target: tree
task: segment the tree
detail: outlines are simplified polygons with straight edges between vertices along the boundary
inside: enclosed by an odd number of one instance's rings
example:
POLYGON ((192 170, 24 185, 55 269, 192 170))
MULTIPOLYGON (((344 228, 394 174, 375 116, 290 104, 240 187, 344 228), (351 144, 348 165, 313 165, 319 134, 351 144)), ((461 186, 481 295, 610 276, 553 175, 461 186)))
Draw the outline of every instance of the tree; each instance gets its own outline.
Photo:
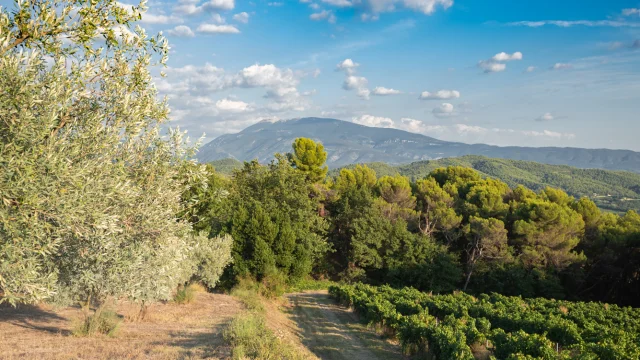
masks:
POLYGON ((462 221, 462 216, 458 215, 454 208, 454 199, 450 194, 443 190, 432 176, 416 182, 416 193, 418 201, 418 210, 420 211, 418 223, 420 231, 426 236, 430 236, 436 231, 442 233, 446 239, 446 243, 450 245, 457 239, 460 232, 458 231, 462 221))
POLYGON ((327 157, 327 153, 321 143, 317 143, 310 139, 306 138, 297 138, 292 145, 293 153, 287 154, 293 166, 304 173, 305 173, 310 182, 315 183, 323 181, 328 171, 328 167, 325 164, 327 157))
POLYGON ((528 199, 517 206, 513 215, 517 220, 513 223, 514 245, 518 246, 521 261, 529 268, 545 268, 553 270, 563 270, 571 264, 584 260, 584 256, 573 251, 579 243, 584 231, 585 224, 582 216, 568 206, 540 199, 528 199))
POLYGON ((373 189, 377 181, 377 179, 375 171, 365 165, 361 165, 357 164, 354 169, 341 169, 333 188, 340 193, 346 192, 351 188, 365 188, 369 190, 373 189))
POLYGON ((318 259, 322 258, 329 248, 325 236, 327 222, 317 214, 318 200, 309 196, 309 188, 306 174, 292 167, 289 161, 282 155, 276 153, 276 159, 268 165, 264 166, 255 161, 245 163, 243 169, 235 172, 230 192, 230 205, 231 217, 226 226, 226 230, 234 239, 233 253, 234 263, 230 274, 233 278, 245 276, 250 276, 260 280, 276 271, 292 280, 297 280, 309 274, 318 259))
POLYGON ((502 221, 492 218, 486 219, 478 217, 472 217, 470 220, 470 230, 465 247, 466 257, 466 278, 463 291, 466 291, 476 264, 480 261, 485 259, 492 261, 503 260, 509 256, 509 248, 507 242, 507 232, 502 221))
POLYGON ((202 266, 209 268, 208 278, 215 282, 215 274, 228 258, 224 253, 228 238, 207 238, 194 233, 190 223, 177 217, 184 211, 181 195, 205 175, 202 166, 187 166, 193 154, 180 131, 171 131, 168 138, 160 136, 161 128, 167 122, 168 106, 158 99, 149 66, 166 62, 168 51, 167 41, 160 36, 149 38, 142 29, 128 30, 145 9, 144 3, 127 9, 115 1, 73 2, 53 0, 17 1, 11 12, 3 7, 0 12, 0 87, 5 92, 0 101, 0 169, 0 218, 0 302, 36 302, 63 291, 82 303, 102 305, 108 297, 128 297, 142 302, 170 298, 177 285, 185 282, 202 266))

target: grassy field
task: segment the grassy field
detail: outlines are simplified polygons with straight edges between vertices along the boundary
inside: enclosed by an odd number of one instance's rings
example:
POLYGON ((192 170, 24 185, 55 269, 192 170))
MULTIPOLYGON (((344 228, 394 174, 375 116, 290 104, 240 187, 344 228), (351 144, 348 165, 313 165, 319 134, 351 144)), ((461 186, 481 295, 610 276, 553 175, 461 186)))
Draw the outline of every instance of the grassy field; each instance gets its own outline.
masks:
POLYGON ((198 293, 192 303, 181 305, 172 303, 151 305, 144 320, 140 321, 128 321, 139 309, 132 304, 120 304, 116 309, 123 321, 118 334, 114 337, 101 336, 77 337, 72 335, 72 330, 75 323, 83 318, 82 311, 77 307, 57 308, 48 305, 36 306, 21 306, 17 309, 6 306, 0 307, 0 359, 140 359, 229 358, 231 349, 224 343, 222 333, 233 317, 243 310, 242 304, 236 299, 228 295, 204 293, 198 293))

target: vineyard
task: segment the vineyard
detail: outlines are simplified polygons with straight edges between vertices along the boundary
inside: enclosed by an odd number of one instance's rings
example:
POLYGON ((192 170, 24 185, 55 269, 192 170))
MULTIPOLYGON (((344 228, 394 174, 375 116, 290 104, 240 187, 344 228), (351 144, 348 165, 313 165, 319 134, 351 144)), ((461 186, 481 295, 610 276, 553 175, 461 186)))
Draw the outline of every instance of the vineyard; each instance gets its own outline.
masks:
POLYGON ((440 359, 475 359, 473 349, 483 349, 496 359, 572 359, 635 360, 640 359, 640 309, 592 302, 575 302, 537 298, 531 299, 493 294, 476 297, 463 293, 432 295, 411 288, 395 289, 388 286, 375 287, 362 284, 333 286, 329 290, 331 296, 344 305, 351 307, 366 321, 398 339, 406 353, 429 353, 440 359))

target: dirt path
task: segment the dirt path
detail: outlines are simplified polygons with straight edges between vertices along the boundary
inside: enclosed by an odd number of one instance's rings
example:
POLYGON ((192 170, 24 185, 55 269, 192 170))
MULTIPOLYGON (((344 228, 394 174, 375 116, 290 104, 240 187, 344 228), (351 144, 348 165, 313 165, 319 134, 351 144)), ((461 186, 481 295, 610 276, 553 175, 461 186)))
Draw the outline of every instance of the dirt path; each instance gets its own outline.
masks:
POLYGON ((329 296, 326 291, 315 291, 311 292, 288 294, 287 296, 291 304, 289 313, 300 329, 300 335, 302 339, 302 343, 321 359, 372 360, 395 359, 407 359, 401 353, 400 347, 385 340, 364 325, 360 323, 352 312, 336 304, 329 296))

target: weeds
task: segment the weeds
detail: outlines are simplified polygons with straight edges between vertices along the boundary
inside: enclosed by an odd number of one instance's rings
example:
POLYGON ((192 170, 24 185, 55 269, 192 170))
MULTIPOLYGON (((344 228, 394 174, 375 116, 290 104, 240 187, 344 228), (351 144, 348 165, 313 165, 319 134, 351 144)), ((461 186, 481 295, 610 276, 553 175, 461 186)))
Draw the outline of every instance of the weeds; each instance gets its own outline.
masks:
POLYGON ((174 297, 173 301, 178 304, 187 304, 192 302, 195 298, 196 293, 201 292, 206 292, 206 290, 201 284, 193 283, 186 286, 182 285, 179 286, 174 297))

